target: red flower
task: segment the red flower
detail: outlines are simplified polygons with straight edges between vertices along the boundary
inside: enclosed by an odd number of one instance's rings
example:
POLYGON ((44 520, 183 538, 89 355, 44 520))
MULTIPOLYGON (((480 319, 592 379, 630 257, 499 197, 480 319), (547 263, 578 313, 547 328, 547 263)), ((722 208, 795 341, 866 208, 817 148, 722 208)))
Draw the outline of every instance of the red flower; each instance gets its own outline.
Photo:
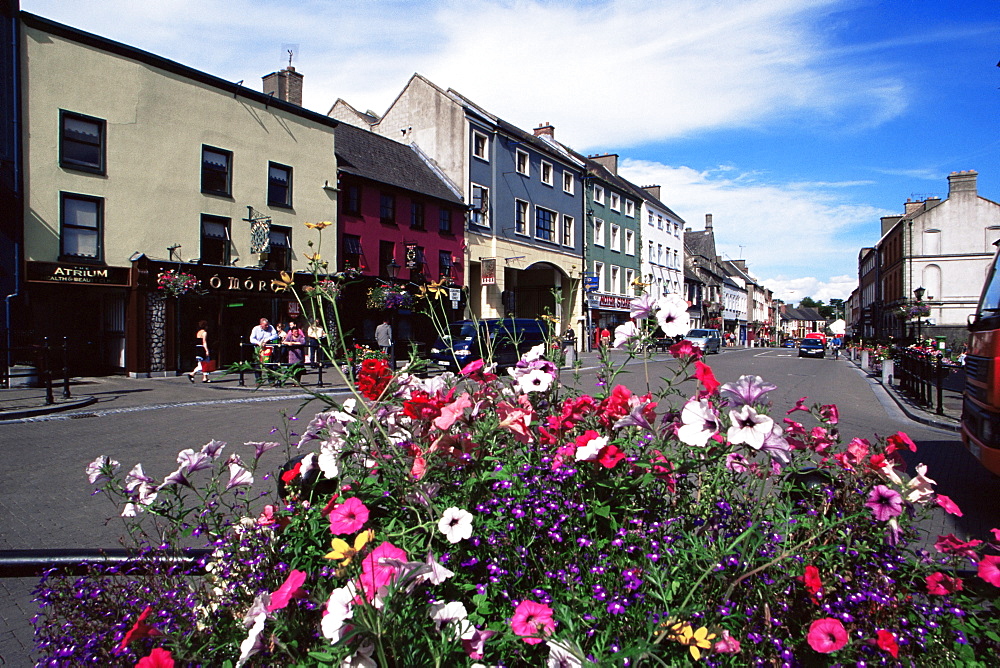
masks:
POLYGON ((808 397, 801 397, 793 408, 786 411, 786 416, 796 411, 800 410, 808 413, 811 410, 803 404, 808 397))
POLYGON ((140 659, 134 668, 174 668, 175 663, 170 652, 161 648, 154 648, 148 656, 140 659))
POLYGON ((693 358, 695 361, 701 359, 702 355, 700 348, 694 345, 689 340, 683 340, 669 347, 669 351, 674 358, 693 358))
POLYGON ((428 422, 432 421, 441 415, 441 409, 447 402, 432 397, 424 391, 414 391, 410 399, 404 402, 403 407, 405 415, 419 421, 424 421, 428 422))
POLYGON ((373 401, 379 399, 393 378, 393 374, 386 360, 380 359, 367 359, 362 361, 357 383, 359 389, 365 397, 373 401))
POLYGON ((842 623, 834 618, 823 618, 812 622, 807 635, 807 640, 810 646, 817 652, 827 654, 837 651, 846 645, 848 638, 848 634, 842 623))
POLYGON ((948 513, 961 517, 963 514, 959 507, 947 496, 941 494, 937 494, 935 499, 936 503, 948 513))
POLYGON ((997 587, 1000 587, 1000 557, 996 556, 985 556, 979 561, 978 568, 978 576, 985 581, 997 587))
POLYGON ((150 625, 146 624, 145 621, 151 611, 151 606, 147 606, 140 614, 136 621, 129 631, 126 633, 116 651, 121 652, 134 640, 161 635, 161 633, 150 625))
POLYGON ((820 578, 819 571, 814 565, 807 565, 805 569, 804 575, 797 578, 799 581, 803 582, 814 603, 818 603, 818 598, 821 598, 823 594, 822 582, 820 578))
POLYGON ((598 458, 599 463, 606 468, 611 469, 627 456, 613 444, 610 444, 603 448, 598 458))
POLYGON ((820 407, 820 415, 823 420, 831 424, 837 424, 839 420, 839 414, 837 406, 834 404, 829 405, 824 405, 820 407))
POLYGON ((715 393, 720 385, 720 382, 716 379, 712 370, 709 366, 698 360, 695 364, 696 368, 695 377, 702 386, 702 391, 697 395, 701 397, 709 396, 715 393))
POLYGON ((627 415, 631 412, 629 401, 632 395, 631 391, 623 385, 617 385, 612 391, 611 395, 603 400, 601 402, 597 408, 599 415, 599 422, 603 427, 608 428, 615 424, 618 420, 627 415))
POLYGON ((949 576, 939 572, 936 572, 926 578, 926 586, 928 594, 935 595, 948 595, 963 589, 962 579, 949 576))
POLYGON ((298 461, 293 468, 281 474, 281 481, 287 484, 292 482, 300 473, 302 464, 298 461))
POLYGON ((962 542, 952 534, 939 537, 934 546, 939 552, 961 556, 965 556, 974 561, 978 558, 974 549, 983 542, 975 539, 967 542, 962 542))
POLYGON ((907 449, 912 452, 916 452, 917 448, 913 441, 909 437, 908 435, 901 431, 888 437, 887 440, 886 454, 888 455, 893 453, 898 450, 907 449))
POLYGON ((528 637, 523 637, 524 642, 530 644, 537 644, 543 642, 543 638, 537 636, 550 635, 555 629, 555 624, 552 608, 544 604, 528 600, 523 600, 517 606, 510 623, 515 634, 528 637))
POLYGON ((895 638, 894 634, 887 630, 878 630, 876 642, 878 647, 883 650, 888 652, 893 658, 898 658, 899 648, 895 638))
POLYGON ((304 597, 306 594, 302 587, 307 578, 307 573, 297 570, 292 570, 286 578, 284 582, 276 591, 272 593, 270 602, 267 607, 267 612, 272 612, 287 607, 291 600, 304 597))

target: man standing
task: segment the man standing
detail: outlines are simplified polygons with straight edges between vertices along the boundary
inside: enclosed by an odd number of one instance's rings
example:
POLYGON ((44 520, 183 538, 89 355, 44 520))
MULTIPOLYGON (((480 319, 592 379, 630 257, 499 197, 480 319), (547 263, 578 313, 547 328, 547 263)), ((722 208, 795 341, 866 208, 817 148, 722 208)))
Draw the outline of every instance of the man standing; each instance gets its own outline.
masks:
POLYGON ((395 361, 391 353, 393 343, 392 338, 392 329, 387 319, 384 319, 382 323, 376 327, 375 334, 376 343, 387 356, 392 367, 395 368, 395 361))
MULTIPOLYGON (((273 348, 264 346, 279 336, 276 331, 267 318, 261 318, 258 325, 253 328, 250 337, 250 344, 256 347, 257 359, 260 363, 266 363, 270 362, 273 348)), ((260 369, 255 364, 255 375, 258 380, 260 379, 260 369)))

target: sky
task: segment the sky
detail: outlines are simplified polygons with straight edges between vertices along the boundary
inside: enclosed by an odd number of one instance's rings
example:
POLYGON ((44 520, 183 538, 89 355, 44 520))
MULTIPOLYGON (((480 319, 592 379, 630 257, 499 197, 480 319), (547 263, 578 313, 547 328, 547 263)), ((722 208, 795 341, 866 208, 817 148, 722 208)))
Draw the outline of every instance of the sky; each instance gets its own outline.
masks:
POLYGON ((20 0, 23 10, 160 55, 219 77, 261 90, 260 77, 287 65, 289 48, 304 79, 303 106, 325 114, 339 97, 356 108, 384 113, 414 72, 442 87, 456 90, 494 114, 526 130, 551 122, 557 140, 582 153, 618 153, 620 175, 639 185, 661 185, 661 199, 694 230, 704 229, 705 214, 712 214, 718 254, 729 259, 746 259, 752 275, 784 301, 846 299, 856 286, 858 250, 878 242, 881 216, 902 214, 905 200, 948 195, 947 175, 955 170, 977 170, 979 195, 1000 203, 1000 2, 993 0, 536 0, 73 0, 20 0))

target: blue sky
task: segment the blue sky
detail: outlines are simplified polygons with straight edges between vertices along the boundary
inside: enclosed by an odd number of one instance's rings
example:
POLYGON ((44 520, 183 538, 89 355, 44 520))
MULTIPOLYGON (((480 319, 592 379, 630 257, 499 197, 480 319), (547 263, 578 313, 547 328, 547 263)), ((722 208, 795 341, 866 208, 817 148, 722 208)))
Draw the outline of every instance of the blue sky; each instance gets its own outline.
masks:
POLYGON ((295 49, 295 67, 305 75, 304 107, 325 113, 339 97, 358 108, 383 112, 414 72, 460 92, 501 117, 527 130, 546 120, 555 126, 557 139, 584 153, 619 153, 621 174, 636 183, 662 185, 662 199, 694 229, 703 229, 706 212, 713 214, 718 249, 725 257, 746 259, 753 274, 785 300, 846 298, 856 284, 858 250, 878 240, 880 216, 901 213, 907 197, 947 196, 947 174, 975 168, 981 196, 1000 202, 1000 67, 1000 3, 996 0, 670 0, 509 1, 457 0, 159 0, 152 4, 127 0, 21 0, 22 9, 140 48, 260 90, 260 77, 287 64, 286 49, 295 49))

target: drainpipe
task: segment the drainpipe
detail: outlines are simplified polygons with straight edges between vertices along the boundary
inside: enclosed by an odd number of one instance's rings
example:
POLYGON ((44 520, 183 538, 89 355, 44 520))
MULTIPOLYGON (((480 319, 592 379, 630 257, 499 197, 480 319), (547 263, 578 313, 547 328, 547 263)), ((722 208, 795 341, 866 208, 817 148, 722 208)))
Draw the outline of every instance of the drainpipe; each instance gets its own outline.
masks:
POLYGON ((11 352, 13 342, 12 331, 12 301, 20 296, 22 281, 23 231, 24 222, 23 207, 23 195, 21 123, 21 94, 19 36, 19 16, 16 7, 9 21, 5 22, 9 32, 6 41, 12 55, 11 70, 10 74, 12 85, 11 95, 12 101, 11 129, 12 135, 13 188, 16 205, 13 214, 13 227, 11 231, 13 246, 13 267, 14 291, 4 297, 4 324, 6 332, 6 342, 7 358, 4 363, 9 367, 12 361, 11 352))

